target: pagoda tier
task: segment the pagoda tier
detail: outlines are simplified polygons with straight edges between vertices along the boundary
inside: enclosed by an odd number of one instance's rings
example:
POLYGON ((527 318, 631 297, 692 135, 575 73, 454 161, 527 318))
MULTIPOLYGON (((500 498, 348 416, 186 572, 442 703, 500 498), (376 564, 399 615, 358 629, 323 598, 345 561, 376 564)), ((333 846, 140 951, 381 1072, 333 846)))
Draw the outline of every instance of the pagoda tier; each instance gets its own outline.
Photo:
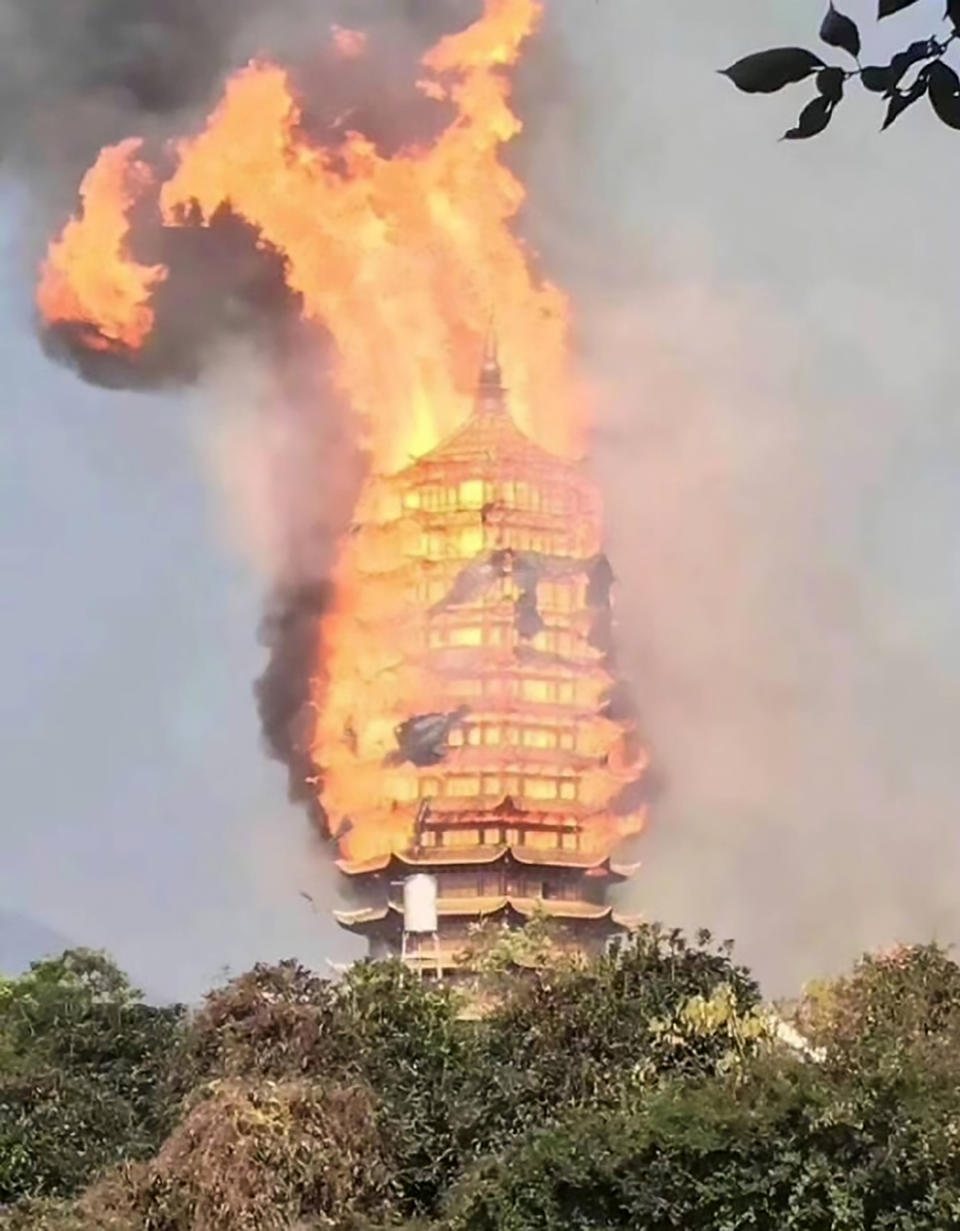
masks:
POLYGON ((472 415, 454 435, 400 473, 370 482, 360 505, 345 572, 354 596, 345 683, 334 661, 318 736, 318 761, 326 766, 320 800, 341 840, 342 870, 371 905, 337 916, 345 927, 369 935, 374 953, 397 949, 401 928, 396 883, 416 871, 428 870, 438 881, 441 944, 446 964, 464 944, 471 922, 494 917, 515 924, 541 904, 576 946, 592 949, 613 931, 629 925, 605 904, 606 887, 628 875, 609 861, 615 845, 644 825, 646 758, 611 668, 611 571, 602 551, 601 507, 595 487, 576 465, 549 455, 523 434, 510 417, 495 352, 487 348, 472 415))

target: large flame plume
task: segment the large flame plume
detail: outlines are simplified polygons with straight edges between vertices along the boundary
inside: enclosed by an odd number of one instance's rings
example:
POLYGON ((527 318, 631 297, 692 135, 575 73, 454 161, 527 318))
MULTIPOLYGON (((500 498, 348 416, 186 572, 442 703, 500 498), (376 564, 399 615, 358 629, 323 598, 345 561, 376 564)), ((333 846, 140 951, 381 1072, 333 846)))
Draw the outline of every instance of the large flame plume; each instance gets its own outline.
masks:
MULTIPOLYGON (((260 247, 281 259, 286 283, 302 313, 332 344, 334 385, 356 414, 372 474, 363 507, 375 508, 381 481, 419 459, 462 423, 469 409, 482 341, 495 315, 503 373, 517 424, 548 451, 571 460, 581 453, 588 400, 570 365, 570 309, 564 293, 541 277, 513 225, 524 203, 525 187, 503 160, 503 149, 522 129, 510 105, 510 70, 542 17, 541 0, 488 0, 475 24, 439 40, 423 57, 416 89, 441 118, 433 136, 387 152, 341 117, 324 143, 313 138, 290 75, 278 64, 256 61, 234 74, 202 131, 154 152, 135 138, 104 149, 81 186, 81 210, 51 246, 36 297, 47 326, 70 337, 72 345, 136 363, 162 324, 154 296, 172 271, 141 256, 159 251, 149 236, 195 227, 215 230, 225 211, 252 227, 260 247)), ((367 806, 385 782, 361 775, 356 753, 343 754, 342 732, 363 713, 359 742, 387 756, 395 722, 430 705, 401 613, 405 597, 382 563, 403 547, 387 531, 348 538, 335 571, 333 609, 314 620, 315 634, 299 668, 309 676, 300 698, 314 719, 296 715, 296 762, 314 800, 335 800, 334 828, 348 812, 377 814, 369 826, 342 833, 341 845, 348 854, 371 854, 409 840, 409 813, 392 823, 387 810, 367 806), (382 639, 392 621, 395 639, 382 639)), ((331 33, 333 53, 352 63, 372 53, 366 36, 337 26, 331 33)), ((599 739, 612 747, 620 732, 598 720, 599 739)), ((620 835, 608 826, 601 837, 609 845, 620 835)))
MULTIPOLYGON (((439 106, 452 106, 452 117, 433 143, 385 158, 365 136, 348 130, 336 144, 314 146, 301 132, 301 113, 287 73, 277 65, 254 63, 234 76, 203 132, 176 145, 174 171, 160 188, 158 207, 166 227, 194 221, 197 205, 207 225, 225 205, 246 219, 285 260, 288 286, 302 298, 304 314, 327 328, 336 346, 336 381, 363 420, 375 469, 394 469, 427 450, 460 421, 490 313, 495 310, 517 419, 548 448, 567 454, 581 446, 582 404, 568 364, 569 307, 559 289, 535 277, 529 255, 509 227, 524 201, 524 187, 500 159, 501 150, 522 128, 509 106, 509 81, 503 70, 514 63, 541 16, 539 0, 488 0, 483 18, 460 34, 443 39, 425 56, 419 89, 439 106)), ((150 292, 165 270, 135 262, 124 221, 154 187, 133 140, 105 150, 82 187, 83 209, 50 251, 37 302, 46 322, 82 328, 86 344, 103 349, 134 350, 145 341, 151 323, 150 292)))

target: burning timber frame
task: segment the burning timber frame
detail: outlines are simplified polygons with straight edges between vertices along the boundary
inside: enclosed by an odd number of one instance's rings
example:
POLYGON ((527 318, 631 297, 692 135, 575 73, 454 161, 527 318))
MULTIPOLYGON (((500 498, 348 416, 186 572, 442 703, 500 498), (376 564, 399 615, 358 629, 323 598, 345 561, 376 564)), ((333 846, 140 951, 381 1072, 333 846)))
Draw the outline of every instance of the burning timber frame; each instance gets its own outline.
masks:
MULTIPOLYGON (((559 946, 593 952, 613 933, 634 927, 637 920, 618 914, 607 901, 608 891, 636 869, 610 860, 617 843, 643 828, 647 803, 646 756, 613 669, 611 570, 602 550, 602 512, 598 492, 577 466, 548 454, 520 431, 509 412, 494 342, 486 345, 472 414, 459 432, 385 482, 394 512, 390 524, 410 527, 392 568, 418 612, 416 665, 431 708, 414 706, 394 732, 395 745, 377 768, 381 793, 402 841, 374 854, 350 849, 338 865, 365 905, 336 914, 342 926, 367 938, 374 956, 405 953, 403 907, 397 888, 408 876, 426 872, 437 881, 437 943, 421 963, 446 973, 456 968, 473 926, 488 919, 516 926, 540 912, 556 922, 559 946)), ((336 818, 348 826, 358 818, 336 818)))

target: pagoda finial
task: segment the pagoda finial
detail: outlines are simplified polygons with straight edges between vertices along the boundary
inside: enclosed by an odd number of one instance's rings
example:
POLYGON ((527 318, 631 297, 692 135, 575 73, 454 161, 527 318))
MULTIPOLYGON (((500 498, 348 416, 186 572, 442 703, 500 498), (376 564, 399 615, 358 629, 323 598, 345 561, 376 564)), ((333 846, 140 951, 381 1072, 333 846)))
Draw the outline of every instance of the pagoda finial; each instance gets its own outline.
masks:
POLYGON ((483 413, 506 413, 505 392, 499 360, 497 339, 492 317, 484 338, 483 353, 477 388, 477 409, 483 413))

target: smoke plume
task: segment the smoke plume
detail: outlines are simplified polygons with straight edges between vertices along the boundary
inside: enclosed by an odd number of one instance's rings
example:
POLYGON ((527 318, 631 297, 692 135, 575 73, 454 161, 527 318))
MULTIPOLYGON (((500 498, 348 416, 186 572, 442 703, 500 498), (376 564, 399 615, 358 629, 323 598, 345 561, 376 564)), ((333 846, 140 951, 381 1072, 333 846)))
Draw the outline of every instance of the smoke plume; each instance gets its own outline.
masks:
MULTIPOLYGON (((960 783, 953 734, 960 724, 956 473, 960 452, 955 425, 957 302, 949 272, 955 249, 950 138, 911 112, 879 144, 872 107, 860 122, 855 103, 825 139, 802 149, 770 139, 795 122, 798 99, 746 100, 726 88, 714 69, 761 45, 809 43, 818 20, 810 5, 779 5, 762 17, 748 0, 716 6, 680 0, 665 6, 551 4, 547 27, 518 73, 517 104, 527 129, 509 158, 522 164, 531 199, 522 223, 553 279, 574 293, 583 365, 599 392, 593 463, 604 487, 619 597, 620 664, 629 673, 665 788, 639 852, 644 862, 630 903, 651 915, 733 934, 775 991, 841 965, 865 946, 960 933, 955 887, 960 870, 955 814, 960 783), (920 190, 942 175, 945 191, 920 190)), ((208 110, 227 71, 256 52, 291 63, 308 98, 307 121, 319 134, 342 115, 386 145, 430 128, 437 112, 409 99, 418 52, 440 32, 475 14, 477 5, 414 3, 393 5, 195 0, 148 6, 144 0, 0 0, 0 142, 7 158, 34 186, 43 230, 71 209, 77 179, 101 145, 138 131, 156 146, 208 110), (366 28, 386 52, 343 64, 330 54, 330 24, 366 28)), ((199 379, 212 407, 230 404, 208 442, 225 485, 265 538, 260 553, 278 589, 263 624, 272 659, 259 693, 269 747, 304 781, 313 767, 296 761, 304 666, 328 593, 329 552, 362 469, 351 425, 320 373, 279 399, 277 377, 303 351, 275 262, 228 216, 208 235, 176 238, 209 249, 179 259, 162 235, 139 259, 169 261, 178 335, 162 340, 152 379, 199 379), (253 372, 262 385, 262 406, 245 386, 253 372), (268 427, 267 403, 286 408, 268 427)), ((86 376, 117 384, 136 377, 99 368, 86 376)), ((851 0, 847 8, 867 26, 874 10, 851 0)))
MULTIPOLYGON (((630 906, 651 916, 729 934, 775 994, 794 990, 802 980, 841 968, 863 950, 902 940, 957 940, 960 930, 955 887, 960 868, 955 816, 960 780, 950 740, 960 721, 956 486, 946 477, 957 466, 955 330, 951 193, 924 193, 926 176, 950 177, 954 146, 927 113, 878 138, 869 99, 855 104, 828 138, 802 147, 775 143, 806 100, 792 91, 760 104, 726 89, 714 69, 762 46, 812 45, 820 15, 811 4, 778 5, 762 14, 746 0, 709 8, 690 0, 668 5, 609 9, 588 27, 570 5, 553 9, 553 26, 566 47, 573 101, 531 122, 531 228, 553 275, 572 292, 581 330, 581 355, 598 391, 599 416, 591 453, 607 504, 611 555, 618 578, 618 642, 666 788, 637 852, 644 865, 627 891, 630 906)), ((853 0, 844 9, 860 22, 875 62, 930 26, 931 10, 893 23, 889 49, 873 44, 876 6, 853 0)))

